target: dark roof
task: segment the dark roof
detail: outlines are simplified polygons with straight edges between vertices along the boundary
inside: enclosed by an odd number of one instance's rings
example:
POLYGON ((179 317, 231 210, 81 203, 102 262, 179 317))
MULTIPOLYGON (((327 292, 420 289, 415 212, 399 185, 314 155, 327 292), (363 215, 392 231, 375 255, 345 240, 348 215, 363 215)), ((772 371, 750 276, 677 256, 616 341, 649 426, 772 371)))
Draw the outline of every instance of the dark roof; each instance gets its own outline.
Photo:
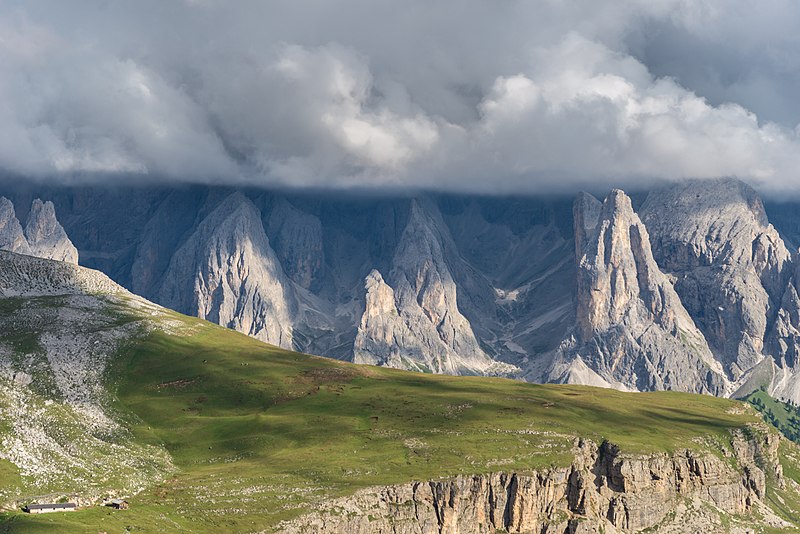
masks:
POLYGON ((32 504, 27 506, 28 510, 39 509, 66 509, 75 508, 78 506, 74 503, 59 503, 57 504, 32 504))

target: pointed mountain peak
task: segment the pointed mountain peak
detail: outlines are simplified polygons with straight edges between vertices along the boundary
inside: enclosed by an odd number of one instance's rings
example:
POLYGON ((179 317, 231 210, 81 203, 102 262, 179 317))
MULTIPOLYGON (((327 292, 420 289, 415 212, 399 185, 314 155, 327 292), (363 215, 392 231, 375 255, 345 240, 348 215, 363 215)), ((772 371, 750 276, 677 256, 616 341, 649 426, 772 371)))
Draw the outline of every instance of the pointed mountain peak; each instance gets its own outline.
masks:
MULTIPOLYGON (((653 257, 647 230, 633 209, 630 198, 621 190, 612 190, 599 208, 599 202, 588 195, 580 195, 574 204, 578 269, 577 292, 577 344, 567 350, 566 359, 570 366, 584 364, 596 375, 611 384, 629 384, 640 390, 669 389, 697 392, 721 392, 724 387, 721 369, 674 290, 668 277, 660 270, 653 257), (715 370, 717 374, 708 374, 708 368, 715 370)), ((585 373, 573 373, 569 376, 590 376, 585 373)))
POLYGON ((52 202, 48 201, 44 202, 38 198, 33 201, 24 233, 31 250, 32 255, 44 258, 78 264, 78 251, 69 239, 64 229, 56 218, 55 208, 52 202))
POLYGON ((383 278, 380 272, 376 269, 372 269, 365 279, 365 288, 368 290, 381 284, 385 283, 383 278))
POLYGON ((0 197, 0 250, 5 250, 22 254, 31 255, 31 250, 25 237, 20 223, 15 214, 14 206, 11 201, 4 197, 0 197))
POLYGON ((615 212, 632 213, 633 211, 631 200, 629 196, 619 189, 612 189, 607 196, 604 202, 604 206, 607 209, 615 212))
POLYGON ((188 313, 237 330, 267 342, 287 348, 293 348, 292 315, 295 305, 293 288, 286 276, 264 230, 259 210, 247 197, 237 192, 226 197, 197 227, 195 231, 174 255, 166 272, 158 297, 160 302, 183 313, 188 313))

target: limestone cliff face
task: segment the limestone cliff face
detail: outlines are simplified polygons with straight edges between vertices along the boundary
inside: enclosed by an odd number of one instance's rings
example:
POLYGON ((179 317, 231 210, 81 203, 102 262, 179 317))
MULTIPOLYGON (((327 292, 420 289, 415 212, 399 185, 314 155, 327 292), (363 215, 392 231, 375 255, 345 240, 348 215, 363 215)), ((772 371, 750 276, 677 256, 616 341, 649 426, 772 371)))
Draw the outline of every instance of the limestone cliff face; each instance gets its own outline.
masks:
POLYGON ((78 251, 69 239, 65 231, 56 218, 54 205, 50 202, 43 202, 38 199, 34 199, 24 231, 19 221, 16 217, 13 205, 8 199, 0 196, 0 249, 33 256, 76 264, 78 263, 78 251))
POLYGON ((630 457, 608 442, 598 445, 588 441, 577 442, 572 466, 530 472, 526 474, 497 473, 366 489, 353 496, 323 505, 321 510, 282 525, 280 532, 296 534, 305 533, 481 534, 498 532, 521 533, 610 533, 637 532, 657 525, 666 531, 681 532, 700 530, 722 532, 727 531, 716 514, 703 514, 702 507, 709 506, 734 515, 762 508, 766 490, 766 469, 779 485, 783 480, 777 456, 778 437, 768 434, 748 440, 740 435, 733 435, 733 456, 729 462, 713 454, 685 450, 669 454, 630 457), (694 502, 688 509, 682 502, 694 502))
POLYGON ((31 251, 23 232, 22 226, 16 216, 12 202, 4 197, 0 197, 0 250, 19 253, 22 254, 31 255, 31 251))
POLYGON ((647 230, 633 209, 630 200, 622 191, 613 190, 602 204, 587 194, 580 195, 575 202, 576 257, 578 264, 577 293, 577 324, 574 336, 561 347, 560 354, 553 367, 551 378, 557 381, 611 386, 623 389, 650 390, 668 389, 703 393, 724 394, 726 385, 721 368, 714 359, 703 337, 682 305, 667 276, 661 272, 652 255, 647 230))
POLYGON ((510 372, 512 367, 493 361, 481 348, 469 322, 459 310, 456 284, 445 256, 442 229, 435 216, 427 211, 423 203, 412 201, 409 218, 395 252, 387 281, 374 269, 365 280, 365 309, 360 322, 354 346, 354 362, 450 374, 492 374, 510 372))
POLYGON ((64 229, 56 218, 54 205, 51 201, 43 202, 37 198, 33 202, 25 229, 25 235, 33 256, 76 264, 78 263, 78 251, 69 239, 64 229))
POLYGON ((173 256, 159 292, 159 302, 169 307, 237 330, 267 342, 286 348, 293 348, 293 317, 297 305, 290 281, 285 275, 264 231, 259 211, 248 199, 239 193, 234 193, 227 198, 198 225, 197 229, 173 256))
POLYGON ((791 275, 790 255, 778 233, 770 224, 758 195, 748 186, 736 180, 691 181, 650 193, 641 209, 642 219, 650 232, 654 256, 660 266, 676 276, 675 288, 687 310, 703 333, 711 348, 721 361, 729 378, 735 381, 763 359, 765 337, 785 295, 788 279, 791 275))

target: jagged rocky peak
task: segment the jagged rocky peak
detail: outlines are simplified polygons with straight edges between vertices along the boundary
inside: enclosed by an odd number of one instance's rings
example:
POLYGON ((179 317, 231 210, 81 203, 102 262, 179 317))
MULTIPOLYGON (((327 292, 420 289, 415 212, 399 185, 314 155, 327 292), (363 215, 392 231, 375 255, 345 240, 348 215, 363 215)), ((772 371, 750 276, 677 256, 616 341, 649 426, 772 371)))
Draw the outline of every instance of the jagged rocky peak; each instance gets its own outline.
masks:
POLYGON ((499 374, 511 372, 512 367, 493 361, 481 348, 469 322, 459 310, 456 285, 444 254, 444 240, 448 239, 447 231, 434 205, 424 200, 415 200, 410 203, 408 221, 396 249, 387 281, 374 269, 365 279, 365 309, 360 322, 354 347, 354 360, 358 362, 450 374, 499 374))
MULTIPOLYGON (((405 338, 412 338, 413 334, 410 329, 400 318, 395 302, 395 295, 393 290, 384 280, 379 271, 373 269, 365 279, 365 310, 361 318, 355 343, 354 362, 364 364, 381 365, 404 368, 402 353, 406 353, 406 357, 411 356, 411 347, 407 347, 404 351, 399 342, 405 338)), ((424 355, 420 354, 414 356, 421 357, 424 355)))
POLYGON ((0 250, 5 250, 22 254, 31 255, 31 251, 27 241, 24 235, 22 227, 15 214, 13 203, 5 197, 0 197, 0 250))
POLYGON ((293 316, 297 305, 291 283, 283 271, 263 228, 259 211, 242 193, 234 193, 221 202, 197 227, 195 231, 173 256, 159 292, 159 302, 181 312, 197 316, 237 330, 267 342, 286 348, 293 348, 293 316))
POLYGON ((574 338, 562 345, 551 378, 559 381, 578 382, 642 390, 668 389, 721 394, 726 390, 721 368, 672 287, 670 279, 660 270, 653 257, 647 230, 633 209, 630 198, 620 190, 613 190, 602 204, 585 194, 579 196, 574 204, 576 241, 582 245, 577 255, 578 270, 577 289, 577 325, 574 338))
POLYGON ((691 329, 695 326, 684 310, 667 277, 659 269, 652 255, 647 230, 633 209, 629 197, 620 190, 613 190, 601 205, 588 202, 583 195, 576 202, 576 241, 585 244, 577 257, 581 270, 578 282, 579 302, 578 317, 582 338, 587 339, 594 335, 631 318, 631 314, 643 313, 667 332, 675 332, 679 329, 691 329))
POLYGON ((69 239, 64 229, 57 220, 53 203, 49 201, 43 202, 39 199, 34 199, 25 229, 25 235, 31 250, 32 255, 39 257, 78 264, 78 251, 69 239))
POLYGON ((78 263, 78 251, 69 239, 65 231, 56 218, 54 205, 49 201, 43 202, 39 199, 34 199, 24 231, 16 216, 12 202, 4 197, 0 197, 0 249, 33 256, 76 264, 78 263))
POLYGON ((776 276, 791 256, 775 228, 769 223, 763 204, 756 191, 743 182, 733 179, 715 179, 711 180, 690 180, 651 192, 642 206, 642 217, 653 238, 653 249, 657 260, 667 271, 676 271, 694 267, 729 265, 736 267, 752 267, 762 278, 768 290, 782 292, 784 280, 776 276))
POLYGON ((654 256, 661 267, 676 276, 676 289, 682 301, 704 334, 709 344, 722 361, 730 378, 736 380, 763 359, 765 337, 783 299, 791 272, 791 255, 776 230, 769 223, 761 201, 754 190, 737 179, 687 181, 650 193, 642 207, 642 218, 651 234, 654 256))

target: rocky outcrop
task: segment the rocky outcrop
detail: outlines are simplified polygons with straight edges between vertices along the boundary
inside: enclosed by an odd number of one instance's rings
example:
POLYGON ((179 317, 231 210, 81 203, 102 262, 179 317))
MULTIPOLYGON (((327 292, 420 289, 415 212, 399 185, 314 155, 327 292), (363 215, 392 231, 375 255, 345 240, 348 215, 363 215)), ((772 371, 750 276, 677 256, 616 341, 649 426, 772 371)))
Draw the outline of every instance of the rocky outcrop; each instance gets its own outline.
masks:
POLYGON ((409 219, 395 252, 387 283, 379 272, 374 269, 367 277, 365 283, 365 310, 361 319, 354 346, 354 361, 436 373, 457 374, 500 374, 512 371, 511 366, 501 364, 489 358, 480 346, 469 322, 459 310, 456 284, 444 254, 443 236, 435 214, 429 213, 420 201, 411 201, 409 219))
POLYGON ((656 526, 676 525, 682 528, 721 528, 718 515, 702 516, 702 508, 707 507, 729 515, 745 514, 761 504, 766 494, 766 468, 779 484, 782 478, 777 457, 778 438, 762 430, 749 440, 736 433, 732 438, 731 462, 711 453, 688 450, 643 456, 627 455, 610 443, 597 444, 582 440, 576 443, 574 463, 570 466, 522 473, 495 473, 367 489, 353 496, 324 505, 321 510, 282 525, 281 533, 317 533, 478 534, 498 532, 521 533, 595 533, 636 532, 656 526), (684 503, 694 501, 700 510, 687 515, 684 503))
POLYGON ((38 257, 76 264, 78 263, 78 251, 69 239, 65 231, 56 218, 54 205, 51 201, 43 202, 37 198, 32 205, 25 228, 25 236, 31 250, 31 254, 38 257))
POLYGON ((195 231, 173 256, 158 295, 159 303, 186 314, 194 315, 250 335, 258 339, 289 349, 293 348, 293 319, 297 305, 291 282, 285 274, 265 234, 258 209, 239 192, 228 197, 200 223, 195 231))
POLYGON ((31 251, 20 224, 16 216, 12 202, 4 197, 0 197, 0 250, 15 252, 21 254, 31 255, 31 251))
POLYGON ((682 305, 667 276, 661 272, 652 255, 647 229, 633 210, 630 199, 620 190, 613 190, 602 204, 588 194, 582 194, 575 201, 576 256, 578 264, 577 293, 577 324, 572 338, 563 345, 551 372, 551 380, 562 382, 611 386, 622 389, 649 390, 667 389, 703 393, 724 394, 726 385, 722 371, 693 321, 682 305))
POLYGON ((34 199, 24 231, 16 217, 13 205, 6 197, 0 197, 0 250, 2 250, 75 264, 78 264, 78 251, 69 239, 65 231, 56 218, 54 205, 51 201, 43 202, 38 199, 34 199))
POLYGON ((675 276, 675 288, 685 306, 722 364, 729 378, 736 381, 763 359, 765 338, 785 295, 788 279, 791 275, 790 255, 778 233, 769 223, 761 201, 754 190, 737 179, 687 181, 649 194, 641 209, 642 218, 650 233, 654 256, 661 268, 675 276))

